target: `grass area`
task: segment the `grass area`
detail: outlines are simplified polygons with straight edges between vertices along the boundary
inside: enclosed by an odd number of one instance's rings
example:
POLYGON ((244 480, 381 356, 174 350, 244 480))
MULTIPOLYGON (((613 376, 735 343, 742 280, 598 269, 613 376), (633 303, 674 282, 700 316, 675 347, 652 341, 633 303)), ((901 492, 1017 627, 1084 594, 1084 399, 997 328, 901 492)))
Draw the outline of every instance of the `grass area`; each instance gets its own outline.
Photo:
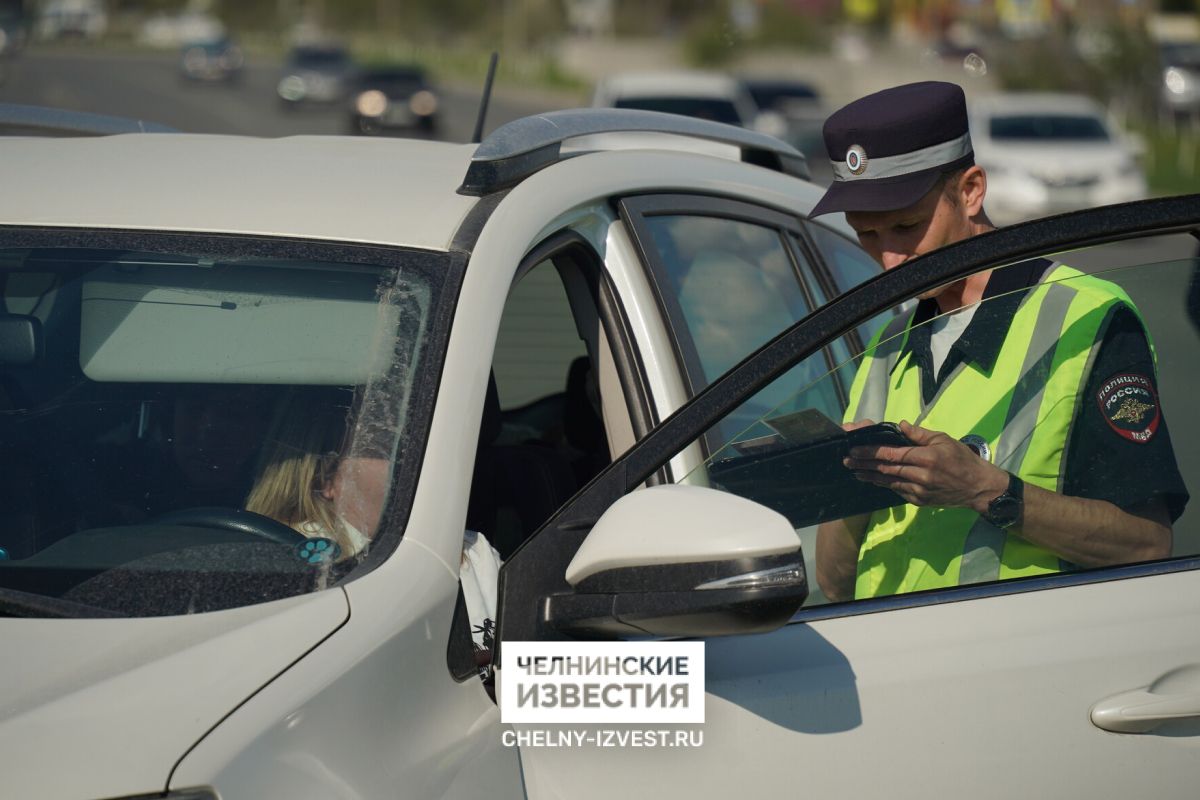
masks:
POLYGON ((1183 124, 1177 125, 1168 123, 1141 132, 1146 142, 1145 164, 1148 182, 1153 195, 1174 195, 1200 192, 1200 124, 1183 124))

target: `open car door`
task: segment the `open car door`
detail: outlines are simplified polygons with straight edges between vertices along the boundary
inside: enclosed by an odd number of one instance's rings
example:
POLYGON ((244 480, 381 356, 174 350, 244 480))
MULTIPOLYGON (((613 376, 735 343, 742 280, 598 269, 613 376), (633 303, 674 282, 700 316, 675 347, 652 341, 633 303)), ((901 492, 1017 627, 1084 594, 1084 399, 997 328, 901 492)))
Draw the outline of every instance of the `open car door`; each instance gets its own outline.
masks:
MULTIPOLYGON (((529 797, 770 796, 1008 797, 1034 790, 1059 796, 1194 796, 1200 773, 1200 509, 1173 510, 1174 550, 1168 559, 1002 580, 993 575, 945 588, 828 604, 816 585, 813 566, 815 524, 862 511, 862 500, 815 454, 838 436, 804 414, 827 381, 852 382, 862 358, 847 362, 761 416, 759 422, 716 447, 706 434, 834 338, 929 290, 987 269, 1027 269, 1031 258, 1072 265, 1064 284, 1098 278, 1120 287, 1137 306, 1157 355, 1157 410, 1142 410, 1142 428, 1158 413, 1157 436, 1169 434, 1184 484, 1200 486, 1200 429, 1192 401, 1199 393, 1196 285, 1200 195, 1127 204, 1052 218, 990 233, 925 256, 853 290, 802 320, 716 381, 591 483, 513 556, 501 572, 500 682, 510 642, 661 637, 700 638, 707 648, 705 723, 675 727, 704 732, 676 747, 524 746, 521 755, 529 797), (703 551, 723 533, 755 539, 770 523, 755 510, 768 508, 788 518, 807 561, 807 582, 793 580, 785 591, 764 583, 727 597, 738 613, 722 614, 706 588, 685 588, 689 573, 663 567, 672 547, 681 561, 719 563, 721 554, 703 551), (683 476, 662 470, 672 456, 699 441, 707 458, 683 476), (738 534, 736 507, 708 499, 717 495, 748 504, 738 534), (683 504, 671 493, 686 485, 690 494, 683 504), (579 580, 590 569, 612 580, 579 580)), ((1133 478, 1137 463, 1110 463, 1118 449, 1097 451, 1080 470, 1133 478)), ((594 731, 597 726, 542 726, 594 731)), ((741 561, 744 573, 764 562, 741 561)))

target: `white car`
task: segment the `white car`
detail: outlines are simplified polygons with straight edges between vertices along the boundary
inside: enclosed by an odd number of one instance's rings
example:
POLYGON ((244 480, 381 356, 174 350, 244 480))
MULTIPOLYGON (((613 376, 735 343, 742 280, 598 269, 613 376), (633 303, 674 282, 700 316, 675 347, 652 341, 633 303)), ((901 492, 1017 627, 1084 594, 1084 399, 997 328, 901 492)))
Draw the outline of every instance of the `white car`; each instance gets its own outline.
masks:
MULTIPOLYGON (((1032 782, 1080 796, 1192 796, 1200 770, 1188 737, 1196 733, 1200 531, 1190 516, 1177 521, 1175 559, 829 606, 804 578, 815 523, 862 499, 838 463, 814 460, 798 423, 837 426, 866 332, 921 291, 998 264, 1083 243, 1200 225, 1200 197, 1153 201, 995 233, 879 277, 840 219, 806 218, 819 196, 792 147, 738 128, 647 113, 588 110, 551 113, 506 124, 478 145, 342 137, 248 138, 147 132, 79 139, 0 139, 8 190, 0 196, 0 433, 5 523, 0 529, 0 752, 5 797, 65 798, 595 797, 784 795, 798 786, 832 797, 886 791, 899 798, 1013 796, 1032 782), (478 671, 461 583, 465 527, 483 532, 503 554, 496 625, 480 624, 503 683, 506 642, 689 636, 705 641, 708 672, 703 746, 672 749, 515 746, 478 671), (605 150, 605 137, 632 130, 717 140, 741 154, 731 160, 674 148, 605 150), (330 501, 337 517, 291 520, 246 510, 272 491, 271 474, 296 503, 330 501)), ((1197 341, 1171 282, 1191 277, 1189 262, 1127 266, 1126 283, 1156 328, 1164 406, 1188 397, 1197 341)), ((1171 416, 1178 452, 1194 452, 1198 425, 1171 416)))
POLYGON ((108 15, 102 0, 48 0, 38 7, 34 31, 36 38, 40 40, 52 40, 68 38, 80 38, 90 41, 100 39, 106 33, 108 25, 108 15))
POLYGON ((1145 198, 1148 186, 1139 160, 1143 146, 1113 124, 1104 108, 1085 96, 1065 94, 1015 93, 982 97, 970 107, 971 135, 977 161, 988 173, 988 191, 985 206, 993 222, 1002 225, 1052 214, 1145 198))
POLYGON ((715 72, 679 70, 675 71, 618 73, 599 81, 594 90, 592 106, 599 107, 634 109, 671 113, 745 127, 779 137, 785 130, 784 120, 777 112, 760 110, 744 83, 731 75, 715 72))

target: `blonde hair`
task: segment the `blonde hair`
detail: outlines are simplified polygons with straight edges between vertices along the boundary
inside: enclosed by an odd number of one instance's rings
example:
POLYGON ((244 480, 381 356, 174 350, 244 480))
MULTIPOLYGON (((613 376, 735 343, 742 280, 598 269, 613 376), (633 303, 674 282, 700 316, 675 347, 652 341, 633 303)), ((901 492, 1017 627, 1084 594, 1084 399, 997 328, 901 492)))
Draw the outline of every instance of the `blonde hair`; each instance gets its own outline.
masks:
POLYGON ((344 556, 354 555, 354 548, 331 502, 323 493, 332 484, 342 455, 348 410, 344 402, 339 407, 328 389, 293 389, 282 397, 276 410, 257 464, 255 482, 245 502, 246 509, 280 521, 307 536, 325 535, 337 542, 344 556))

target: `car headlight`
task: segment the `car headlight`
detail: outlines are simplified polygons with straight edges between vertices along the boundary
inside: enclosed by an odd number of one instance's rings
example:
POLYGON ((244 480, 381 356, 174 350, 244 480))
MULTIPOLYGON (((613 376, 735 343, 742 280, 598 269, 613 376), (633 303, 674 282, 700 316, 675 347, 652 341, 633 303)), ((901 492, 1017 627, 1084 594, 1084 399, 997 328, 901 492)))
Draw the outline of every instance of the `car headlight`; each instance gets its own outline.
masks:
POLYGON ((410 110, 415 114, 419 116, 429 116, 436 112, 438 102, 436 97, 431 91, 425 90, 421 90, 412 95, 409 101, 410 110))
POLYGON ((220 62, 223 68, 231 70, 238 69, 242 66, 243 58, 239 49, 232 48, 224 52, 220 59, 220 62))
POLYGON ((278 95, 285 100, 292 101, 297 101, 303 99, 307 92, 305 82, 301 77, 294 75, 289 75, 281 80, 277 88, 278 95))
POLYGON ((355 107, 358 113, 364 116, 375 117, 383 115, 387 108, 388 104, 388 100, 385 94, 379 90, 367 90, 358 95, 355 102, 355 107))
POLYGON ((1170 67, 1164 71, 1163 78, 1164 85, 1170 93, 1178 95, 1182 94, 1188 89, 1188 77, 1184 71, 1174 67, 1170 67))

